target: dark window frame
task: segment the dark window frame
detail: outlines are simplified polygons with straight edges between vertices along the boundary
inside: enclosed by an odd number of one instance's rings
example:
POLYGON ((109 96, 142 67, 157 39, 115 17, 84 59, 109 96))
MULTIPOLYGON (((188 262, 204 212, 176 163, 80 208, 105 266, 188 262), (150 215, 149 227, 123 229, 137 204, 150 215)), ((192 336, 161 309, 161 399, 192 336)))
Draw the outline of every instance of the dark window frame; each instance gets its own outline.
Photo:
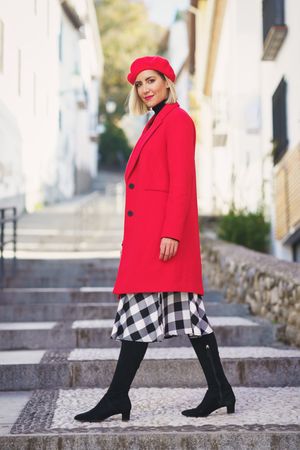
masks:
POLYGON ((284 0, 263 0, 263 40, 265 40, 272 26, 282 26, 285 24, 284 9, 284 0))
POLYGON ((4 71, 4 23, 0 18, 0 73, 3 73, 4 71))
POLYGON ((298 247, 300 247, 300 238, 299 240, 295 242, 292 246, 292 256, 293 262, 300 262, 300 260, 298 258, 298 247))
POLYGON ((275 166, 281 159, 287 150, 289 141, 288 142, 287 125, 287 83, 284 77, 283 77, 277 87, 272 97, 272 115, 273 137, 273 162, 275 166))

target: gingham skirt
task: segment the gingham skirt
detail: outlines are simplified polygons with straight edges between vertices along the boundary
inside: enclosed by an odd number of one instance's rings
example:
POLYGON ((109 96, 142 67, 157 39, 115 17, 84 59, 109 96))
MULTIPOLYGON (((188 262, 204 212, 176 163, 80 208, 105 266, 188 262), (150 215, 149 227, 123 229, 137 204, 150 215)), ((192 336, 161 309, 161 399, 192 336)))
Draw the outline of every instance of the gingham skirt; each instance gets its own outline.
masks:
POLYGON ((142 293, 122 294, 118 302, 118 306, 110 338, 113 339, 138 341, 143 342, 155 342, 181 334, 187 334, 192 337, 200 336, 204 334, 208 334, 214 332, 206 314, 202 296, 196 293, 180 292, 155 292, 153 293, 142 293))

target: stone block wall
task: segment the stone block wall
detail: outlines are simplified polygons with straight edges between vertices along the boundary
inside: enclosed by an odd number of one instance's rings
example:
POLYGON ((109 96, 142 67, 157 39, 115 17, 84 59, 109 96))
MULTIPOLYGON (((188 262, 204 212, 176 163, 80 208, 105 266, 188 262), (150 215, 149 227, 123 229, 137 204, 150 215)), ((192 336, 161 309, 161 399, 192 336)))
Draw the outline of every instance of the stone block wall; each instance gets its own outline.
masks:
POLYGON ((257 252, 238 245, 206 237, 201 237, 201 248, 203 263, 203 274, 208 280, 211 288, 222 289, 228 302, 243 303, 248 304, 253 314, 264 317, 281 325, 280 339, 289 344, 300 346, 300 264, 281 260, 269 255, 257 252))

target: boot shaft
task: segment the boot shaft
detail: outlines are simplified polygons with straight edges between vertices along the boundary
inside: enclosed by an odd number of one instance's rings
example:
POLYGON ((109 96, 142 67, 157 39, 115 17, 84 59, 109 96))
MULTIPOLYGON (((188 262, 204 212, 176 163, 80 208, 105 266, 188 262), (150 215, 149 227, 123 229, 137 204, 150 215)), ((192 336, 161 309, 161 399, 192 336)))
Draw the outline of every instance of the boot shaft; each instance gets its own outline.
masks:
POLYGON ((192 344, 204 373, 207 383, 209 389, 220 392, 232 389, 225 375, 219 353, 217 341, 214 333, 215 332, 200 336, 196 338, 189 338, 192 344))

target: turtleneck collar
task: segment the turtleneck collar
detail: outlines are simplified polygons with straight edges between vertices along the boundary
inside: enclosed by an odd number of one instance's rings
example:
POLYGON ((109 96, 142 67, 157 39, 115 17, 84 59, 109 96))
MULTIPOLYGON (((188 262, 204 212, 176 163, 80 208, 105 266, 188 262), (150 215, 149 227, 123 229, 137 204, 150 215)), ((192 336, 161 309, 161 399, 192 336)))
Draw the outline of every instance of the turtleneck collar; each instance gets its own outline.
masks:
POLYGON ((165 104, 167 99, 163 99, 163 100, 154 106, 152 108, 153 112, 154 110, 155 115, 157 115, 161 109, 162 109, 165 104))

